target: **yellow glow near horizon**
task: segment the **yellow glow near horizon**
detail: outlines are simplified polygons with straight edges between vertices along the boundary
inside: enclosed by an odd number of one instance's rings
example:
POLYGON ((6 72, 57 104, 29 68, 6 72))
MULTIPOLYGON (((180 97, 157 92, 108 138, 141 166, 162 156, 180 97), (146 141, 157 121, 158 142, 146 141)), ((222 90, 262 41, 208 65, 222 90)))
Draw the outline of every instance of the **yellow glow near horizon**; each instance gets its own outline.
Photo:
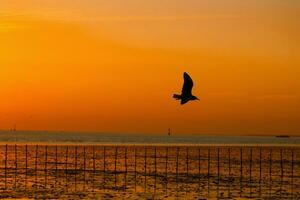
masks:
POLYGON ((165 133, 170 126, 175 133, 205 134, 294 134, 300 134, 300 95, 299 20, 300 7, 298 2, 288 0, 284 2, 264 0, 260 2, 244 1, 213 1, 179 0, 172 3, 157 0, 147 1, 129 0, 95 1, 45 0, 41 1, 29 0, 25 2, 11 1, 0 2, 0 129, 9 129, 16 123, 19 129, 115 132, 134 133, 165 133), (195 83, 194 94, 200 97, 201 101, 182 106, 171 98, 173 93, 179 93, 182 85, 182 73, 185 71, 189 72, 195 83))

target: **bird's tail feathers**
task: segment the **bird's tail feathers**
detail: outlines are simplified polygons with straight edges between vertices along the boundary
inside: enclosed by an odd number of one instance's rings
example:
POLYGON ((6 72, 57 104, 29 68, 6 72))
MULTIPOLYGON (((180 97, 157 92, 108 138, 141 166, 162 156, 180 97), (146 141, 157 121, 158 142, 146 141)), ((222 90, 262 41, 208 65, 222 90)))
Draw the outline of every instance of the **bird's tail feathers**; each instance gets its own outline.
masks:
POLYGON ((174 93, 173 98, 177 99, 175 100, 180 100, 181 99, 181 95, 175 94, 174 93))

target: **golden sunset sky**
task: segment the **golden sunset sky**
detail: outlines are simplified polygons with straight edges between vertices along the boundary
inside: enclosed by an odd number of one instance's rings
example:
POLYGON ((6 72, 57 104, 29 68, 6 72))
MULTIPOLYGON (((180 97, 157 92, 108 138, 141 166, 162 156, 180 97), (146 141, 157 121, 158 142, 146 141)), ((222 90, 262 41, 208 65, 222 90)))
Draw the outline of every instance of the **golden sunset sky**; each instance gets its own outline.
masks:
POLYGON ((172 128, 174 134, 231 134, 249 135, 300 134, 300 1, 292 0, 175 0, 171 1, 161 0, 6 0, 0 2, 0 129, 10 129, 16 123, 18 129, 33 130, 93 131, 115 133, 166 133, 168 128, 172 128), (194 94, 200 98, 201 102, 191 102, 183 106, 171 98, 174 93, 180 93, 182 85, 182 75, 185 70, 191 75, 195 83, 194 94))

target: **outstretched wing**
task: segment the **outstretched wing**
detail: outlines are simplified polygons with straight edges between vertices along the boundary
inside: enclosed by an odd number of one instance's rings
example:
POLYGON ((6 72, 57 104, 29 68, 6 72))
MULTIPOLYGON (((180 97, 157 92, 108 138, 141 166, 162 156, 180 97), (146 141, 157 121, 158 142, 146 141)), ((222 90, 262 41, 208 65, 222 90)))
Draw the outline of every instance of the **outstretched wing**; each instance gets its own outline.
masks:
POLYGON ((184 96, 188 96, 192 95, 193 81, 189 75, 185 72, 184 73, 184 82, 182 90, 182 95, 184 96))
POLYGON ((190 100, 186 98, 187 99, 181 99, 181 105, 182 105, 188 102, 190 100))

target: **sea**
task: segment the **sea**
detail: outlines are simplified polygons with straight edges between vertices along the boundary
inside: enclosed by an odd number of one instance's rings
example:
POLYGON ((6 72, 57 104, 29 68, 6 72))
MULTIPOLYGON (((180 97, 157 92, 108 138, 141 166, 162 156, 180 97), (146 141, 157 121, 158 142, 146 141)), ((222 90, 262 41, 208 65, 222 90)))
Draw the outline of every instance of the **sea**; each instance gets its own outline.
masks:
POLYGON ((119 134, 97 133, 71 132, 61 132, 39 131, 0 131, 0 144, 39 144, 43 143, 48 144, 93 145, 101 144, 114 145, 186 145, 252 145, 256 145, 263 146, 261 145, 284 146, 300 146, 300 136, 283 137, 269 136, 242 136, 204 135, 170 135, 172 136, 153 134, 154 135, 136 134, 119 134))

